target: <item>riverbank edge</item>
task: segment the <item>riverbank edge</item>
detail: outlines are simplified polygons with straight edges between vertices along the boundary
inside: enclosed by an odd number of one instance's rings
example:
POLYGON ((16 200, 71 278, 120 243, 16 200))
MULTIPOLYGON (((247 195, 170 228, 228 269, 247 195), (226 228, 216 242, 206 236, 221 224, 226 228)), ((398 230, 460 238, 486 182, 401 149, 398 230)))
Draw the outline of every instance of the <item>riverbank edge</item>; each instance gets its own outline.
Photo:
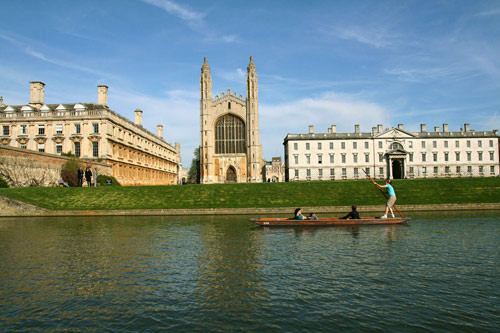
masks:
MULTIPOLYGON (((142 209, 120 210, 78 210, 72 211, 68 210, 56 211, 46 209, 12 199, 0 196, 0 217, 44 217, 67 216, 147 216, 218 215, 250 215, 255 216, 274 215, 281 214, 287 216, 293 213, 296 207, 271 207, 249 208, 215 208, 193 209, 142 209)), ((498 203, 478 203, 444 204, 427 204, 397 205, 398 209, 404 214, 408 212, 417 211, 446 211, 469 210, 500 210, 500 202, 498 203)), ((301 208, 306 213, 314 212, 323 214, 328 213, 342 213, 350 211, 350 206, 320 206, 310 207, 306 206, 301 208)), ((383 212, 385 209, 385 205, 371 205, 369 206, 358 206, 359 212, 383 212)))

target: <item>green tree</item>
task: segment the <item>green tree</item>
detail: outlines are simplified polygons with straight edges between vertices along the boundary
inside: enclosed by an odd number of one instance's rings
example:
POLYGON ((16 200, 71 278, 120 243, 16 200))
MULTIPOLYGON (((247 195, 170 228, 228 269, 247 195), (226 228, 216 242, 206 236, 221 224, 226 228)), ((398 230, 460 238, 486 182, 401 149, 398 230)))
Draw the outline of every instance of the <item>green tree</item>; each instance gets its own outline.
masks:
POLYGON ((80 166, 80 164, 79 160, 75 158, 70 158, 62 167, 61 172, 61 176, 62 180, 66 182, 72 187, 74 187, 78 185, 78 180, 77 173, 80 166))
POLYGON ((200 182, 200 154, 199 147, 194 150, 194 157, 192 160, 190 168, 188 172, 188 177, 187 182, 191 184, 201 183, 200 182))

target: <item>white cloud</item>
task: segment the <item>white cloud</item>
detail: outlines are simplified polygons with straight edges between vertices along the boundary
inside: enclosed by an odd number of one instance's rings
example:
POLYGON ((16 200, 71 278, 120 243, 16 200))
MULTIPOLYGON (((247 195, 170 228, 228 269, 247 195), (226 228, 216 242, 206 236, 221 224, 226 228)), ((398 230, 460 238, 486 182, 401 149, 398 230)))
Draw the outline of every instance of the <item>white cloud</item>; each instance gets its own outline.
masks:
POLYGON ((388 29, 382 26, 373 26, 371 27, 335 27, 332 29, 327 30, 327 34, 341 39, 346 40, 354 41, 359 43, 368 45, 376 48, 380 48, 389 47, 394 45, 398 37, 395 33, 390 33, 388 29))
POLYGON ((192 10, 173 1, 167 0, 143 0, 143 2, 153 5, 164 10, 173 15, 178 17, 187 23, 189 26, 194 27, 199 26, 203 21, 205 14, 192 10))

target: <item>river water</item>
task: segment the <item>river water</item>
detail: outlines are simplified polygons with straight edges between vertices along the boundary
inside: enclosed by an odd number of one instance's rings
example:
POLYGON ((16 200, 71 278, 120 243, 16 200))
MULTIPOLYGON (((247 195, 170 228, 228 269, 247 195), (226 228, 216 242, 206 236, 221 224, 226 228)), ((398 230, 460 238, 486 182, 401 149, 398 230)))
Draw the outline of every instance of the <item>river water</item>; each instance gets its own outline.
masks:
POLYGON ((274 331, 300 332, 335 331, 421 332, 425 331, 500 332, 500 211, 427 214, 413 214, 410 224, 396 226, 265 228, 251 224, 245 216, 175 217, 100 217, 0 218, 0 331, 42 330, 46 331, 79 330, 92 331, 242 331, 251 332, 274 331))

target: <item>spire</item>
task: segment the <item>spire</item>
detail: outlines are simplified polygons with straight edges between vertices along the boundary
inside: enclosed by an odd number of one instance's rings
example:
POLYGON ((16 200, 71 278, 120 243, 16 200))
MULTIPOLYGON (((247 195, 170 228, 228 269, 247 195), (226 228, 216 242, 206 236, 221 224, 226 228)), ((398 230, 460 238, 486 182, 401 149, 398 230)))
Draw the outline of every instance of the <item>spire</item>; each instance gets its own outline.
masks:
POLYGON ((254 63, 253 62, 253 56, 250 56, 250 62, 247 68, 248 73, 249 72, 251 71, 255 72, 256 71, 256 67, 254 63))
POLYGON ((0 106, 1 106, 5 105, 3 103, 3 96, 0 96, 0 106))
POLYGON ((210 73, 210 68, 207 62, 207 58, 205 55, 204 60, 204 64, 203 64, 201 69, 202 73, 206 72, 210 73))

